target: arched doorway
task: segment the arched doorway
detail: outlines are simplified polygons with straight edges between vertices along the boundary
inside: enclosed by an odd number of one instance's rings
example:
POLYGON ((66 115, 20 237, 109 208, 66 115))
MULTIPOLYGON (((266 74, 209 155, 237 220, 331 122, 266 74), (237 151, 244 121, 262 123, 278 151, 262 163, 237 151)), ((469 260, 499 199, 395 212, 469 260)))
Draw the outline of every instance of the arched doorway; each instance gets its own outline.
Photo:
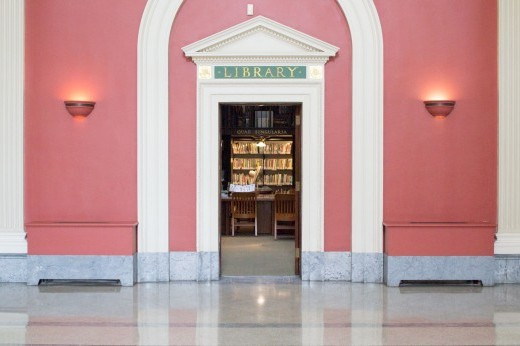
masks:
MULTIPOLYGON (((338 0, 350 26, 353 48, 353 139, 352 248, 352 281, 382 282, 382 124, 383 88, 382 65, 382 34, 376 10, 372 0, 338 0)), ((138 161, 139 271, 158 280, 168 280, 165 273, 170 273, 168 255, 168 191, 164 187, 168 186, 168 59, 169 35, 173 21, 182 1, 171 1, 149 0, 144 12, 139 34, 138 53, 138 161)), ((196 272, 195 267, 207 266, 213 256, 200 247, 196 253, 182 254, 188 264, 188 273, 196 272)), ((323 264, 323 246, 317 249, 318 259, 323 264)), ((201 277, 186 277, 183 279, 196 279, 201 277)), ((314 279, 324 279, 319 275, 314 279)))

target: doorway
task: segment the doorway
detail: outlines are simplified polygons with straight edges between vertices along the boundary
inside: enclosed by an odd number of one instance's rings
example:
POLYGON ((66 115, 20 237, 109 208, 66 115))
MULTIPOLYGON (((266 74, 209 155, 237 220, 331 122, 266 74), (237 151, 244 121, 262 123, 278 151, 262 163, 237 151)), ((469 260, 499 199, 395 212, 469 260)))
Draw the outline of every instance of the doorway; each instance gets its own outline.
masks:
POLYGON ((285 276, 300 275, 301 223, 300 213, 301 169, 301 103, 274 103, 270 104, 248 103, 219 103, 220 126, 219 183, 221 192, 219 196, 220 216, 219 247, 221 276, 285 276))

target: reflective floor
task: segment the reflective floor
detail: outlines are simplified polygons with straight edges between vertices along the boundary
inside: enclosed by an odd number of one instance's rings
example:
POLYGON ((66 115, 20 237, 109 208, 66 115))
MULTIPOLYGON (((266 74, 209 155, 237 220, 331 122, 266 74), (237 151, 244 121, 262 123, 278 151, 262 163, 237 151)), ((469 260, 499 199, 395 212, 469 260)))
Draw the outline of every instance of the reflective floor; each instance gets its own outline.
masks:
POLYGON ((0 344, 37 344, 170 345, 323 345, 520 345, 520 285, 502 285, 491 288, 469 287, 422 287, 390 288, 376 284, 327 283, 316 282, 276 283, 216 282, 212 283, 183 283, 139 284, 134 287, 28 287, 22 284, 0 284, 0 344))

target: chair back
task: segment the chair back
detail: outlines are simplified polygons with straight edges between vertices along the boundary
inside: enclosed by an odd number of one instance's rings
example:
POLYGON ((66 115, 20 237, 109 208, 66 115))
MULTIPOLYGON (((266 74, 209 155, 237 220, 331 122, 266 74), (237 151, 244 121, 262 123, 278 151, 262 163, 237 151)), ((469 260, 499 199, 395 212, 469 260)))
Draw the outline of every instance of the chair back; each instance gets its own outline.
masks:
POLYGON ((295 221, 295 194, 275 194, 275 219, 278 221, 295 221))
POLYGON ((231 206, 232 216, 235 218, 256 218, 256 193, 252 192, 234 192, 231 197, 231 206))

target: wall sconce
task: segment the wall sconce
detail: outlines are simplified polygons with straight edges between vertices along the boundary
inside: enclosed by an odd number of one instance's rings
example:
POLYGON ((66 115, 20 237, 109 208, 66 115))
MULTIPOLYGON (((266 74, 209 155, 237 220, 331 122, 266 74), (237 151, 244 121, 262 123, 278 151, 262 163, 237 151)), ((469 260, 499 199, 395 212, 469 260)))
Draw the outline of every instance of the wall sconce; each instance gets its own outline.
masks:
POLYGON ((428 112, 433 116, 437 118, 444 118, 450 114, 454 108, 456 102, 452 100, 433 100, 431 101, 424 101, 425 106, 428 112))
POLYGON ((66 108, 70 115, 74 117, 86 117, 93 111, 95 104, 95 102, 91 101, 64 101, 65 105, 66 108))

